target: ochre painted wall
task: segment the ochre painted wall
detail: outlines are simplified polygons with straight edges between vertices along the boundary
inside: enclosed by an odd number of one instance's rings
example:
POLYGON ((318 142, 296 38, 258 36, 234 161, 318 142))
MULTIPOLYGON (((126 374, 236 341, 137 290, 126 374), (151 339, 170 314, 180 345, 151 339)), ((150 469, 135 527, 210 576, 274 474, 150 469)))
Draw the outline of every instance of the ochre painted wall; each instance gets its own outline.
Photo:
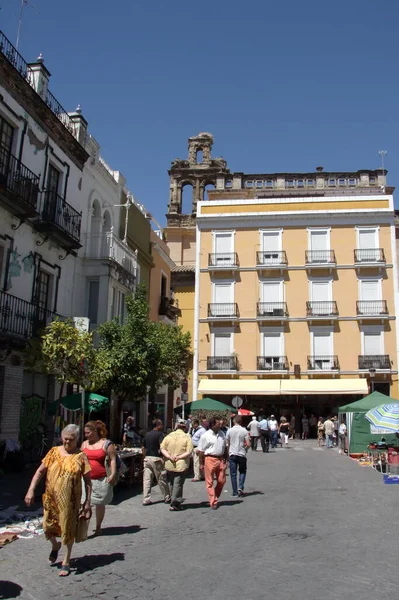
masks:
MULTIPOLYGON (((194 286, 179 286, 174 289, 176 302, 178 300, 178 305, 182 312, 182 316, 178 319, 178 324, 182 326, 184 332, 189 332, 191 336, 191 348, 193 352, 194 332, 194 307, 195 297, 194 286)), ((188 388, 189 402, 192 401, 192 371, 191 369, 188 379, 188 388)))

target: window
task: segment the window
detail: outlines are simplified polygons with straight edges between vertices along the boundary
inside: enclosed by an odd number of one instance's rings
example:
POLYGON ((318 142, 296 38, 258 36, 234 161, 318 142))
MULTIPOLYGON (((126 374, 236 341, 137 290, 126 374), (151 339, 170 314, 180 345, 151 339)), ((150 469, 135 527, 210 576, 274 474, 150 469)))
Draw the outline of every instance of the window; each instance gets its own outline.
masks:
POLYGON ((326 262, 326 263, 330 261, 330 255, 329 251, 330 241, 329 230, 309 230, 309 245, 311 253, 309 259, 310 257, 310 262, 314 262, 318 263, 322 262, 326 262))
POLYGON ((213 356, 218 357, 229 357, 232 353, 232 335, 229 333, 215 333, 213 336, 213 356))
POLYGON ((247 180, 245 184, 247 188, 253 188, 254 186, 254 182, 251 180, 247 180))
POLYGON ((99 293, 99 289, 100 285, 99 280, 89 280, 89 288, 88 311, 88 316, 90 323, 97 324, 98 322, 98 315, 99 293))
POLYGON ((0 146, 10 152, 12 151, 13 134, 14 130, 12 126, 4 119, 0 116, 0 146))
POLYGON ((49 301, 50 287, 50 283, 51 275, 44 271, 40 270, 38 276, 37 301, 39 308, 46 310, 48 309, 49 301))
POLYGON ((382 331, 363 331, 363 354, 366 356, 370 356, 379 355, 383 354, 383 342, 382 331))
POLYGON ((233 297, 234 291, 233 284, 229 282, 219 283, 213 283, 213 304, 214 304, 212 312, 214 316, 226 316, 230 315, 232 311, 233 297))
POLYGON ((168 292, 167 291, 167 277, 163 274, 161 274, 161 290, 160 292, 161 298, 165 298, 169 296, 168 292))
POLYGON ((360 299, 364 301, 373 301, 381 299, 381 279, 370 280, 372 279, 361 279, 360 282, 360 299))
POLYGON ((232 188, 233 183, 232 180, 226 180, 225 184, 225 188, 232 188))
POLYGON ((357 180, 354 178, 349 178, 348 182, 349 186, 356 186, 357 184, 357 180))
POLYGON ((301 187, 300 188, 304 187, 304 180, 302 179, 298 179, 297 182, 297 187, 301 187))
POLYGON ((339 178, 338 181, 338 185, 341 186, 345 186, 346 181, 345 178, 339 178))
POLYGON ((375 228, 357 228, 358 240, 358 248, 363 250, 368 249, 374 249, 378 247, 378 230, 375 228))
POLYGON ((273 230, 271 231, 261 231, 262 264, 278 264, 279 260, 282 242, 282 230, 273 230))
POLYGON ((288 180, 286 180, 286 187, 291 188, 295 186, 295 184, 294 180, 290 179, 288 180))
POLYGON ((116 288, 113 288, 113 295, 112 314, 112 318, 118 317, 121 324, 124 320, 125 314, 125 294, 116 288))
POLYGON ((328 180, 328 186, 332 187, 336 186, 336 180, 335 178, 331 178, 329 179, 328 180))
POLYGON ((273 188, 274 186, 274 181, 272 180, 266 180, 265 183, 265 187, 269 188, 273 188))
POLYGON ((258 181, 260 180, 256 181, 256 187, 259 188, 263 188, 263 181, 258 181))
POLYGON ((322 331, 314 331, 312 334, 312 358, 311 367, 316 370, 331 370, 333 367, 333 343, 332 332, 322 331))
MULTIPOLYGON (((266 303, 277 304, 283 302, 283 281, 264 281, 261 285, 261 301, 266 303)), ((274 308, 283 308, 278 306, 274 308)))
POLYGON ((214 248, 215 259, 212 263, 216 266, 228 266, 233 264, 233 246, 234 240, 232 232, 218 232, 214 234, 213 244, 214 248))
POLYGON ((372 176, 370 176, 369 181, 370 185, 374 185, 378 182, 377 181, 376 177, 372 176))
POLYGON ((57 195, 59 191, 60 173, 53 165, 49 164, 48 170, 47 183, 47 190, 51 193, 52 197, 57 195))
POLYGON ((307 186, 312 187, 315 185, 315 180, 313 179, 307 179, 307 183, 306 181, 307 186))
POLYGON ((332 281, 331 280, 327 281, 311 281, 311 298, 312 306, 311 304, 312 315, 330 315, 333 310, 333 305, 331 304, 332 298, 332 281))
POLYGON ((279 332, 268 332, 263 334, 263 355, 265 359, 265 369, 281 369, 281 365, 283 362, 282 357, 284 353, 283 350, 283 334, 279 332))

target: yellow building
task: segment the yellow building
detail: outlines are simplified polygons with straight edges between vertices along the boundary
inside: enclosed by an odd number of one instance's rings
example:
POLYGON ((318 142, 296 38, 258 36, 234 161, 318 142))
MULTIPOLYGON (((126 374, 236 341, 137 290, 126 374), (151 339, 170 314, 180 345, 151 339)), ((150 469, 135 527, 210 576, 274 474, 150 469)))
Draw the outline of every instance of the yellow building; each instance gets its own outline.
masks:
POLYGON ((187 329, 193 312, 194 361, 190 401, 207 395, 229 403, 234 396, 240 396, 257 412, 300 415, 301 411, 323 415, 376 389, 399 399, 397 379, 398 374, 396 320, 398 295, 393 190, 386 187, 386 170, 337 173, 324 172, 322 166, 309 173, 246 174, 230 173, 224 160, 211 158, 213 139, 209 133, 189 138, 189 159, 172 162, 167 234, 173 259, 182 270, 187 269, 195 251, 195 297, 193 305, 189 295, 186 310, 187 329), (192 211, 183 215, 183 187, 192 186, 192 211), (204 192, 208 183, 213 184, 206 200, 204 192))

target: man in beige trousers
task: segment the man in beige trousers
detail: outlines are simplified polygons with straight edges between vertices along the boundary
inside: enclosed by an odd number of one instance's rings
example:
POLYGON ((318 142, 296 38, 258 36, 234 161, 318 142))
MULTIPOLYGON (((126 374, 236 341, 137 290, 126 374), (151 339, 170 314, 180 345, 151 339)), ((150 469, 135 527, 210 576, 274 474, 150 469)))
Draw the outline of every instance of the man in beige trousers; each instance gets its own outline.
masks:
POLYGON ((170 492, 164 464, 164 460, 161 454, 160 447, 164 437, 162 420, 156 419, 152 423, 153 427, 152 431, 148 432, 144 437, 142 450, 144 459, 143 480, 143 505, 151 505, 151 486, 154 478, 156 480, 164 497, 164 503, 170 503, 170 492))

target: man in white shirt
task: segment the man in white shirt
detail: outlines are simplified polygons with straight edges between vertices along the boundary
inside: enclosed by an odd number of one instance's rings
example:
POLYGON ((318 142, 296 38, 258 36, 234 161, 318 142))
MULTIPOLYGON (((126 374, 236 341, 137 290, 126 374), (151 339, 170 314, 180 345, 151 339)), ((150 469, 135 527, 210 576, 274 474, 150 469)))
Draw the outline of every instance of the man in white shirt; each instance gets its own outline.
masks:
POLYGON ((252 451, 256 451, 258 442, 260 429, 259 428, 259 424, 257 420, 256 416, 253 416, 251 421, 247 427, 249 431, 249 433, 251 441, 251 447, 252 451))
POLYGON ((215 511, 218 507, 218 499, 221 494, 226 481, 226 440, 225 436, 220 430, 220 419, 212 418, 209 421, 209 429, 200 438, 197 449, 200 459, 201 470, 204 469, 205 482, 211 508, 215 511), (217 482, 214 488, 214 478, 217 482))
POLYGON ((272 449, 277 447, 278 433, 278 423, 274 415, 271 415, 269 422, 268 422, 271 440, 271 445, 272 449))
POLYGON ((324 428, 326 443, 326 448, 329 449, 333 447, 334 424, 330 417, 329 416, 324 423, 324 428))
POLYGON ((234 418, 234 426, 228 430, 226 437, 229 453, 230 474, 232 487, 232 497, 244 497, 244 488, 247 470, 247 463, 246 450, 250 447, 251 443, 248 433, 242 425, 242 417, 238 415, 234 418), (237 489, 237 467, 239 472, 239 485, 237 489))

